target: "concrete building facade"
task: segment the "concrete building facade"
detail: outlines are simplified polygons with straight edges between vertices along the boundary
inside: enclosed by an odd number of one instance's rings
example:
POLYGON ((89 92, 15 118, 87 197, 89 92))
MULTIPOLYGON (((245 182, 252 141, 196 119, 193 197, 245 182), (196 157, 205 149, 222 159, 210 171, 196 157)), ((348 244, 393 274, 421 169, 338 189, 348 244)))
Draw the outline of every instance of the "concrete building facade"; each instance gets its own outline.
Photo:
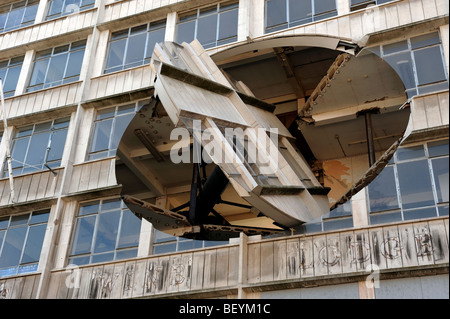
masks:
MULTIPOLYGON (((158 298, 281 298, 285 299, 330 298, 448 298, 449 228, 448 150, 449 8, 445 0, 394 0, 390 1, 336 0, 247 0, 225 1, 187 0, 4 0, 0 6, 0 73, 5 98, 0 132, 0 299, 158 298), (173 163, 156 170, 146 163, 152 155, 141 145, 118 151, 120 138, 133 117, 141 115, 155 92, 155 72, 151 64, 154 45, 161 42, 189 43, 196 38, 229 81, 263 101, 275 106, 274 113, 297 140, 293 142, 315 175, 304 179, 306 183, 315 177, 322 186, 329 187, 330 214, 274 236, 248 236, 243 233, 225 242, 177 238, 158 231, 150 222, 136 217, 121 200, 122 189, 167 210, 181 205, 190 188, 184 176, 169 176, 173 163)), ((248 210, 227 211, 226 219, 235 226, 264 225, 269 221, 248 210)), ((160 143, 157 147, 162 154, 169 154, 170 144, 160 143)), ((291 148, 283 144, 281 154, 291 148)))

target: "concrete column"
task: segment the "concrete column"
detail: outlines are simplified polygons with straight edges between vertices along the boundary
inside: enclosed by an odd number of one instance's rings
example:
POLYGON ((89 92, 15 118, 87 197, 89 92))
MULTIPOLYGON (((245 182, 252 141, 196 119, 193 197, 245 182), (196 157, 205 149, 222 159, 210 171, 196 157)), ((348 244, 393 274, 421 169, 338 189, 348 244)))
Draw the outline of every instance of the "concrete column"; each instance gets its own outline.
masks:
POLYGON ((336 0, 337 11, 338 15, 342 15, 346 14, 350 12, 350 0, 336 0))
POLYGON ((47 9, 49 2, 49 0, 40 0, 40 1, 36 15, 35 22, 35 24, 45 21, 45 17, 47 13, 47 9))
POLYGON ((448 24, 446 25, 440 26, 440 31, 441 39, 443 47, 444 55, 446 64, 447 74, 450 74, 449 71, 449 57, 450 59, 449 52, 449 26, 448 24))
POLYGON ((244 291, 242 286, 246 283, 247 283, 247 256, 248 238, 244 233, 240 233, 239 244, 239 254, 238 283, 238 299, 245 299, 246 295, 244 291))
POLYGON ((30 50, 26 52, 17 84, 16 88, 15 95, 20 95, 26 92, 26 88, 28 83, 29 76, 31 75, 33 65, 34 55, 34 50, 30 50))
POLYGON ((167 16, 166 22, 165 41, 170 41, 174 42, 176 39, 176 26, 178 18, 177 12, 170 12, 167 16))
POLYGON ((265 23, 265 0, 245 0, 250 3, 249 12, 250 25, 249 26, 249 34, 251 38, 255 38, 264 35, 265 23))

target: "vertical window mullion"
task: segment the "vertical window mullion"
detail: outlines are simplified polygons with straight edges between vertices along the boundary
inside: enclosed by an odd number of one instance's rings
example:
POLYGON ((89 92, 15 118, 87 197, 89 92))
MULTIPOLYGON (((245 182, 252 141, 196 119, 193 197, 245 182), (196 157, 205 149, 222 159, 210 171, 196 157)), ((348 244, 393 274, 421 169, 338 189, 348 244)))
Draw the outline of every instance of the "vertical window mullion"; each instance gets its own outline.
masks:
POLYGON ((393 166, 394 178, 395 182, 398 207, 400 208, 400 211, 401 219, 404 220, 403 211, 403 204, 401 198, 400 185, 398 172, 397 167, 397 161, 396 154, 394 154, 395 160, 394 159, 395 164, 393 166))
POLYGON ((27 229, 24 240, 21 253, 17 267, 17 269, 16 273, 18 273, 20 266, 21 266, 24 253, 27 242, 28 237, 30 230, 29 219, 30 221, 31 215, 32 214, 29 214, 29 218, 27 224, 27 229))

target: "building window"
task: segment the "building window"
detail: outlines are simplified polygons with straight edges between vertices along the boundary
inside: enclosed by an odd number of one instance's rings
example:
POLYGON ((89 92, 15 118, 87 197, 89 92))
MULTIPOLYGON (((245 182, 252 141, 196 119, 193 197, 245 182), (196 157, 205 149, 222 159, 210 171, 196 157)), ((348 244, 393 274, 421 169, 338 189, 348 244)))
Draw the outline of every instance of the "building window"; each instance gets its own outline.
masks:
POLYGON ((18 80, 22 67, 24 56, 21 56, 4 61, 0 62, 0 79, 2 80, 3 86, 4 98, 14 96, 18 80))
POLYGON ((11 4, 0 6, 0 34, 6 32, 33 24, 36 16, 37 10, 39 4, 39 0, 30 0, 17 2, 11 4))
POLYGON ((72 247, 69 259, 69 264, 81 265, 136 257, 138 248, 141 220, 132 213, 120 199, 112 199, 110 200, 101 200, 85 203, 80 206, 73 238, 72 243, 72 247))
POLYGON ((153 22, 112 33, 108 48, 108 55, 104 73, 109 73, 147 64, 150 62, 155 44, 164 41, 166 21, 162 20, 163 21, 153 22))
POLYGON ((365 8, 369 6, 376 5, 378 5, 386 3, 393 1, 394 0, 350 0, 350 7, 351 11, 354 11, 365 8))
POLYGON ((4 217, 0 218, 0 277, 35 272, 37 269, 45 233, 49 216, 49 210, 43 210, 23 215, 4 217))
MULTIPOLYGON (((12 141, 11 162, 13 175, 15 176, 23 174, 46 169, 60 167, 70 119, 65 117, 62 119, 54 120, 38 124, 30 125, 17 129, 15 136, 12 141)), ((6 163, 4 166, 4 176, 9 176, 6 163)))
POLYGON ((238 9, 239 5, 238 1, 228 1, 204 8, 197 9, 180 15, 177 27, 177 33, 176 38, 178 43, 186 42, 189 43, 196 39, 201 43, 204 48, 208 48, 225 44, 237 41, 238 25, 238 9))
POLYGON ((74 13, 84 11, 94 7, 95 0, 51 0, 48 8, 49 8, 47 13, 46 20, 50 20, 74 13))
POLYGON ((448 216, 449 212, 449 151, 448 140, 440 140, 442 141, 430 142, 422 145, 399 148, 390 162, 380 174, 367 188, 369 200, 370 220, 371 224, 440 216, 448 216))
POLYGON ((268 33, 320 20, 335 16, 337 15, 336 0, 265 0, 265 31, 268 33))
POLYGON ((88 160, 91 160, 103 158, 111 156, 115 156, 118 146, 122 136, 130 122, 141 107, 149 102, 147 99, 139 102, 125 105, 112 107, 104 109, 98 111, 94 124, 92 136, 88 156, 88 160))
POLYGON ((446 72, 444 56, 441 42, 438 31, 397 42, 372 49, 370 50, 384 59, 398 74, 404 83, 407 95, 411 97, 418 94, 423 94, 448 89, 448 76, 446 72))
POLYGON ((86 44, 86 40, 80 41, 58 47, 37 52, 35 59, 32 73, 27 91, 29 92, 78 81, 80 75, 86 44))
POLYGON ((168 253, 193 249, 203 248, 215 246, 228 244, 228 241, 216 241, 200 240, 188 239, 180 237, 172 236, 160 231, 154 229, 153 254, 159 254, 168 253))

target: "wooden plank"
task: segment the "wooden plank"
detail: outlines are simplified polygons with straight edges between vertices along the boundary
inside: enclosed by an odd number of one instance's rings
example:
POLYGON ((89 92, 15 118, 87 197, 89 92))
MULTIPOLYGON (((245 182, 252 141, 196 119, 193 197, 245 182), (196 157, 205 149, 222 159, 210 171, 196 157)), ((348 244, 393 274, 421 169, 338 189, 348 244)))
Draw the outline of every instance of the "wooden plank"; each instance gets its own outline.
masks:
POLYGON ((424 97, 424 104, 426 105, 427 119, 427 126, 430 127, 434 127, 443 125, 443 121, 441 117, 440 110, 439 100, 437 95, 429 95, 424 97))
POLYGON ((324 235, 320 235, 318 236, 313 236, 314 263, 314 274, 315 276, 326 275, 328 274, 327 259, 328 259, 327 252, 327 247, 326 236, 324 235))
POLYGON ((262 242, 261 245, 261 282, 273 281, 274 279, 274 245, 273 241, 268 241, 270 242, 262 242))
POLYGON ((22 292, 24 279, 22 278, 24 277, 16 277, 15 279, 11 279, 14 281, 14 287, 10 295, 10 299, 19 299, 22 292))
POLYGON ((396 225, 391 227, 384 227, 383 229, 384 239, 382 247, 382 252, 386 258, 388 268, 397 268, 402 267, 402 249, 397 227, 396 225))
POLYGON ((250 283, 259 283, 261 279, 261 254, 260 243, 253 243, 248 245, 247 252, 247 282, 250 283))
POLYGON ((179 285, 179 291, 188 291, 191 289, 192 275, 192 271, 193 253, 186 253, 182 255, 182 263, 183 267, 181 275, 182 279, 183 277, 183 283, 182 281, 179 285))
POLYGON ((433 249, 431 241, 431 236, 428 224, 425 222, 420 222, 418 223, 414 223, 413 226, 415 240, 417 256, 419 265, 429 265, 434 263, 433 253, 433 249))
POLYGON ((358 246, 359 246, 354 238, 356 237, 354 233, 350 231, 339 234, 340 240, 341 254, 341 258, 342 272, 347 273, 356 272, 357 257, 357 253, 361 251, 358 246))
POLYGON ((2 298, 3 299, 11 299, 11 295, 13 294, 14 284, 14 278, 12 278, 2 281, 0 281, 0 295, 2 298))
POLYGON ((39 186, 41 175, 42 174, 33 174, 31 180, 29 190, 26 201, 31 201, 37 199, 37 191, 39 186))
POLYGON ((300 248, 299 239, 297 238, 295 239, 288 239, 286 242, 286 277, 287 279, 292 278, 299 278, 300 276, 300 248))
POLYGON ((402 262, 404 267, 417 266, 418 264, 417 253, 415 243, 415 239, 412 224, 407 224, 405 225, 399 225, 398 227, 401 247, 402 253, 402 262))
POLYGON ((158 273, 157 268, 157 258, 153 258, 148 260, 146 270, 143 294, 146 295, 150 295, 155 293, 156 289, 157 277, 158 273))
POLYGON ((373 265, 374 265, 380 269, 386 269, 387 267, 386 259, 384 255, 384 251, 382 254, 382 250, 384 247, 383 241, 384 243, 383 233, 381 228, 375 228, 369 230, 369 240, 371 251, 371 261, 373 265))
POLYGON ((430 231, 432 242, 432 247, 434 258, 435 264, 449 263, 449 247, 446 236, 445 225, 442 219, 435 221, 430 221, 429 224, 430 231))
POLYGON ((103 267, 103 265, 101 265, 93 268, 91 276, 89 289, 88 296, 89 299, 98 299, 101 297, 102 287, 103 267))
POLYGON ((203 274, 205 259, 205 252, 203 251, 197 251, 193 253, 192 271, 191 290, 199 290, 203 288, 203 274))
POLYGON ((216 251, 214 250, 206 250, 205 253, 204 265, 203 282, 203 289, 205 289, 214 288, 215 284, 215 279, 216 275, 215 271, 216 267, 215 268, 216 258, 216 251))
POLYGON ((336 234, 331 234, 326 236, 327 246, 327 258, 328 274, 338 274, 342 273, 342 269, 341 250, 339 233, 334 233, 336 234))
POLYGON ((215 287, 224 287, 228 285, 228 260, 229 256, 228 251, 228 247, 224 247, 226 248, 218 248, 216 251, 216 262, 215 275, 216 273, 215 280, 215 287))
POLYGON ((444 92, 444 93, 439 94, 438 99, 439 97, 439 105, 441 117, 445 126, 445 124, 448 125, 449 123, 449 94, 448 92, 444 92))
POLYGON ((120 263, 114 265, 113 273, 109 289, 110 289, 109 298, 112 299, 117 299, 121 298, 122 286, 124 278, 125 267, 125 263, 120 263))
POLYGON ((274 272, 273 276, 274 280, 282 280, 286 279, 286 241, 284 240, 278 240, 273 243, 274 256, 273 265, 273 272, 274 272))
POLYGON ((228 270, 228 286, 233 286, 237 284, 238 283, 239 265, 239 247, 237 246, 231 246, 233 247, 229 247, 228 270))
POLYGON ((170 264, 169 261, 169 257, 166 256, 158 258, 157 270, 156 285, 155 293, 157 294, 162 293, 166 293, 169 281, 170 270, 169 268, 170 264))
POLYGON ((132 297, 138 297, 142 296, 144 292, 145 280, 147 265, 147 260, 138 260, 135 265, 135 272, 133 284, 132 289, 132 297))
POLYGON ((136 262, 135 261, 132 261, 125 263, 125 265, 123 277, 122 290, 121 294, 122 298, 131 298, 132 294, 133 285, 134 281, 135 271, 136 262))
POLYGON ((23 299, 31 299, 33 296, 33 287, 35 283, 35 278, 37 278, 37 276, 26 276, 24 282, 22 292, 20 298, 23 299))
POLYGON ((80 285, 77 297, 79 299, 88 299, 90 284, 91 277, 93 269, 94 268, 89 267, 87 268, 83 268, 81 271, 80 285))
POLYGON ((314 247, 312 237, 306 237, 300 239, 299 250, 299 260, 300 274, 302 278, 314 276, 314 247))
POLYGON ((103 271, 101 283, 101 287, 100 298, 103 299, 109 299, 112 291, 112 289, 114 282, 114 264, 109 264, 104 266, 103 271))

